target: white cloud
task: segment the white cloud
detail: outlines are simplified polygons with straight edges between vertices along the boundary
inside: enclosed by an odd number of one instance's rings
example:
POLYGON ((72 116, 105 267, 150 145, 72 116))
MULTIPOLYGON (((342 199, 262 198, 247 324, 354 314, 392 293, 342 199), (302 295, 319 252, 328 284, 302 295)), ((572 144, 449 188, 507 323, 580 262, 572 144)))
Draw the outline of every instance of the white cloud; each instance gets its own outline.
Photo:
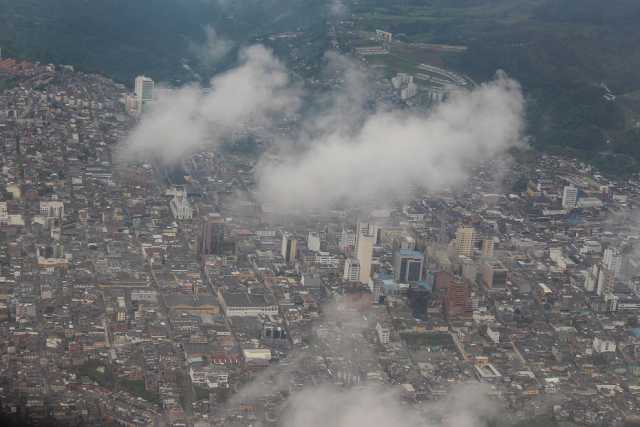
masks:
POLYGON ((368 117, 356 132, 344 132, 327 129, 326 133, 310 144, 308 150, 299 155, 281 156, 277 163, 263 161, 257 169, 260 199, 282 209, 327 208, 338 202, 347 202, 354 205, 405 195, 417 186, 435 190, 463 182, 468 176, 470 169, 482 162, 504 154, 509 148, 519 144, 522 129, 523 99, 519 84, 501 75, 495 81, 482 85, 474 90, 457 92, 428 115, 402 112, 377 112, 368 117))
POLYGON ((457 387, 442 401, 423 405, 410 405, 402 401, 399 390, 373 386, 359 387, 348 389, 326 386, 315 387, 301 391, 291 396, 286 406, 286 410, 282 418, 284 427, 302 426, 311 427, 359 427, 363 426, 374 427, 477 427, 484 426, 488 417, 495 416, 498 412, 496 404, 488 398, 488 387, 477 384, 468 384, 457 387))
POLYGON ((299 90, 290 82, 287 70, 271 51, 262 46, 256 45, 240 50, 238 66, 211 79, 209 91, 194 85, 172 90, 158 90, 151 111, 144 114, 140 122, 123 142, 119 155, 125 159, 139 159, 153 157, 164 163, 172 163, 199 149, 214 147, 235 132, 250 126, 268 128, 281 116, 296 111, 299 106, 299 90))
POLYGON ((189 49, 201 65, 206 67, 210 67, 214 65, 226 55, 230 52, 233 47, 233 42, 218 35, 215 29, 212 26, 208 25, 203 28, 205 35, 205 39, 204 43, 200 43, 190 42, 189 49))

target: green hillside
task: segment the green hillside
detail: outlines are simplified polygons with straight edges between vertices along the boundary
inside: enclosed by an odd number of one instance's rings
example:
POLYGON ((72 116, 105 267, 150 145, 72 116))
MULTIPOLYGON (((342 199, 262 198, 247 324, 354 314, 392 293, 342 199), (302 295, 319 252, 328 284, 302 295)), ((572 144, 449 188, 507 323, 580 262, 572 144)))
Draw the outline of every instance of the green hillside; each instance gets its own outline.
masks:
POLYGON ((550 150, 568 152, 589 160, 609 172, 622 173, 637 171, 640 158, 640 133, 637 128, 640 121, 638 102, 640 59, 640 2, 633 0, 615 0, 608 2, 592 0, 354 0, 353 8, 357 28, 370 31, 379 28, 393 32, 400 41, 466 45, 466 53, 444 57, 448 66, 466 73, 480 81, 491 78, 497 69, 503 69, 523 84, 529 100, 529 130, 536 145, 550 150), (608 92, 602 85, 606 85, 616 97, 615 101, 604 99, 608 92))

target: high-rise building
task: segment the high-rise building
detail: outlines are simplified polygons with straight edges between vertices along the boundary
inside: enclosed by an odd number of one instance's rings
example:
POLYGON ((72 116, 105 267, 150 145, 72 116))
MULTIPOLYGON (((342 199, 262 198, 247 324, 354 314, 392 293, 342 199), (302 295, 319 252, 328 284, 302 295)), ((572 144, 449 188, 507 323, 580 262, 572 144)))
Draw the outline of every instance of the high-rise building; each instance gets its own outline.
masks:
POLYGON ((376 239, 375 228, 370 225, 372 224, 362 223, 358 223, 356 231, 355 242, 355 253, 360 265, 360 283, 368 284, 371 277, 371 269, 373 254, 373 247, 376 239))
POLYGON ((308 235, 307 242, 307 248, 311 251, 315 252, 319 252, 321 249, 321 240, 319 234, 314 232, 310 232, 308 235))
POLYGON ((458 277, 452 277, 449 281, 447 285, 444 303, 444 309, 447 319, 462 318, 472 318, 473 312, 471 297, 471 291, 467 283, 462 279, 458 277))
POLYGON ((153 101, 154 81, 150 78, 142 75, 135 78, 135 87, 134 92, 137 100, 138 108, 138 112, 142 112, 146 110, 144 109, 153 101))
POLYGON ((297 254, 297 240, 293 237, 287 233, 283 233, 282 239, 281 254, 286 263, 291 263, 295 261, 297 254))
POLYGON ((224 218, 218 214, 209 214, 204 220, 202 226, 200 246, 200 255, 223 255, 224 233, 224 218))
POLYGON ((585 279, 584 287, 587 292, 594 292, 597 286, 599 275, 599 270, 600 268, 598 264, 594 264, 591 271, 586 272, 585 279))
POLYGON ((494 260, 489 260, 482 264, 481 268, 482 282, 487 289, 505 289, 508 276, 508 271, 500 261, 494 260))
POLYGON ((343 229, 340 235, 339 241, 338 245, 340 250, 344 252, 349 252, 353 249, 355 242, 355 234, 352 230, 343 229))
POLYGON ((575 208, 577 203, 578 189, 572 185, 564 187, 563 191, 562 202, 562 207, 565 209, 570 210, 575 208))
POLYGON ((417 282, 423 280, 423 274, 424 254, 418 251, 403 249, 399 249, 394 254, 393 264, 394 274, 394 278, 397 283, 404 283, 417 282))
POLYGON ((619 277, 621 272, 622 264, 622 260, 623 262, 622 256, 618 250, 614 248, 607 248, 604 252, 603 261, 603 265, 608 269, 614 273, 615 277, 619 277))
POLYGON ((614 272, 603 265, 599 270, 599 272, 596 290, 596 295, 605 295, 613 292, 615 288, 615 276, 614 272))
POLYGON ((461 256, 472 257, 474 252, 476 241, 477 243, 478 238, 477 234, 474 228, 470 226, 460 226, 456 232, 455 247, 457 256, 461 256))
POLYGON ((482 248, 481 252, 483 257, 493 257, 494 253, 494 243, 493 239, 489 238, 482 240, 482 248))
POLYGON ((393 239, 393 250, 416 250, 416 243, 414 238, 405 234, 403 234, 393 239))
POLYGON ((343 276, 343 280, 351 282, 358 282, 360 279, 360 266, 359 261, 355 258, 347 258, 345 261, 343 276))
POLYGON ((174 197, 170 202, 170 208, 175 219, 180 220, 188 220, 192 219, 192 208, 189 202, 184 190, 179 190, 175 193, 174 197))
POLYGON ((54 200, 50 200, 48 201, 41 201, 39 207, 40 214, 48 218, 57 218, 62 219, 64 216, 64 204, 62 201, 54 200))

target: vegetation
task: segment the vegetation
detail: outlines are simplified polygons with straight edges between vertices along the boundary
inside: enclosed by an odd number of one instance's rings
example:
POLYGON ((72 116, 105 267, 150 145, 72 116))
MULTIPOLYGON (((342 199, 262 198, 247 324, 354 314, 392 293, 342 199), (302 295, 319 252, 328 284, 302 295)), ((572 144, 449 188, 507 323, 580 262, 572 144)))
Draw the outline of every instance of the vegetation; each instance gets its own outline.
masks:
POLYGON ((93 360, 89 360, 78 368, 78 372, 79 378, 86 377, 103 387, 113 389, 119 389, 124 390, 134 395, 153 403, 159 403, 159 397, 157 393, 153 393, 146 390, 144 380, 130 380, 123 378, 119 378, 115 376, 110 366, 101 362, 93 360))
POLYGON ((522 83, 528 100, 528 129, 536 146, 573 155, 588 160, 609 173, 624 174, 637 171, 640 159, 640 133, 637 128, 640 108, 637 95, 640 85, 636 75, 640 65, 640 51, 635 47, 640 41, 640 3, 634 0, 618 0, 609 3, 593 0, 409 0, 399 2, 388 0, 361 0, 355 8, 357 25, 364 30, 383 29, 394 32, 399 40, 464 45, 469 47, 464 53, 443 57, 448 66, 468 74, 477 81, 489 80, 498 69, 502 69, 522 83), (607 99, 608 90, 617 97, 607 99))
POLYGON ((199 77, 206 78, 218 69, 224 68, 229 61, 224 58, 217 64, 199 61, 198 53, 202 51, 192 47, 206 44, 206 27, 211 26, 236 46, 266 34, 321 26, 321 3, 310 0, 244 0, 240 2, 222 2, 203 0, 109 0, 97 1, 75 0, 0 0, 0 44, 4 56, 14 56, 47 62, 70 64, 83 70, 102 73, 129 85, 136 74, 147 74, 156 80, 179 83, 199 77))

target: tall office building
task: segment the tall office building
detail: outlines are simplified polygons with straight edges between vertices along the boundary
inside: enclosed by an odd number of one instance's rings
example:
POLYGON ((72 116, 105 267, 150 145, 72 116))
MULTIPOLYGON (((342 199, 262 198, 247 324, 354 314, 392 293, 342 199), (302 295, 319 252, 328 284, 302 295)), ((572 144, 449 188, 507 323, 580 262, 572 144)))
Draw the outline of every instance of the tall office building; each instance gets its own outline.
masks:
POLYGON ((347 258, 345 261, 343 276, 343 280, 351 282, 358 282, 360 279, 360 266, 359 261, 355 258, 347 258))
POLYGON ((150 78, 142 75, 135 78, 135 87, 134 92, 136 97, 138 108, 138 112, 142 112, 146 110, 144 109, 153 101, 154 81, 150 78))
POLYGON ((397 250, 416 250, 416 243, 414 238, 405 234, 403 234, 393 239, 393 247, 394 251, 397 250))
POLYGON ((319 234, 314 232, 310 232, 308 235, 307 244, 307 248, 311 251, 315 252, 319 252, 321 248, 321 240, 319 234))
POLYGON ((218 214, 209 214, 203 221, 201 233, 200 250, 200 255, 223 255, 224 233, 224 218, 218 214))
POLYGON ((458 277, 451 277, 447 285, 444 304, 444 308, 447 319, 460 318, 471 318, 473 314, 473 309, 471 297, 471 291, 467 283, 462 279, 458 277))
POLYGON ((481 252, 483 257, 493 257, 494 253, 494 243, 493 239, 489 238, 482 240, 482 248, 481 252))
POLYGON ((360 283, 368 284, 371 277, 371 269, 373 254, 373 247, 376 239, 375 228, 371 224, 365 223, 358 223, 356 228, 355 245, 355 253, 360 265, 360 283))
POLYGON ((606 295, 614 292, 615 288, 615 273, 603 265, 599 270, 598 280, 597 283, 596 292, 597 296, 606 295))
POLYGON ((563 209, 571 210, 575 208, 577 203, 578 189, 572 185, 564 186, 562 200, 562 205, 563 209))
POLYGON ((608 270, 612 271, 615 277, 619 277, 621 272, 622 264, 622 256, 618 250, 614 248, 608 248, 604 250, 603 264, 608 270))
POLYGON ((175 219, 180 220, 191 220, 193 212, 185 191, 183 190, 177 190, 173 198, 170 202, 170 208, 173 215, 175 219))
POLYGON ((394 274, 394 278, 397 283, 404 283, 417 282, 423 280, 423 272, 424 254, 418 251, 405 249, 399 249, 394 254, 393 264, 394 274))
POLYGON ((349 252, 353 249, 355 242, 355 234, 352 230, 343 229, 340 235, 338 245, 340 250, 344 252, 349 252))
POLYGON ((462 226, 457 229, 456 234, 455 244, 456 254, 460 256, 472 257, 474 252, 476 241, 477 243, 478 238, 477 234, 474 228, 470 226, 462 226))
POLYGON ((296 260, 297 250, 297 240, 287 233, 283 233, 282 240, 281 252, 282 256, 287 263, 291 263, 296 260))
POLYGON ((503 289, 507 287, 508 273, 509 273, 506 267, 498 260, 488 260, 482 264, 481 269, 482 282, 487 289, 503 289))

